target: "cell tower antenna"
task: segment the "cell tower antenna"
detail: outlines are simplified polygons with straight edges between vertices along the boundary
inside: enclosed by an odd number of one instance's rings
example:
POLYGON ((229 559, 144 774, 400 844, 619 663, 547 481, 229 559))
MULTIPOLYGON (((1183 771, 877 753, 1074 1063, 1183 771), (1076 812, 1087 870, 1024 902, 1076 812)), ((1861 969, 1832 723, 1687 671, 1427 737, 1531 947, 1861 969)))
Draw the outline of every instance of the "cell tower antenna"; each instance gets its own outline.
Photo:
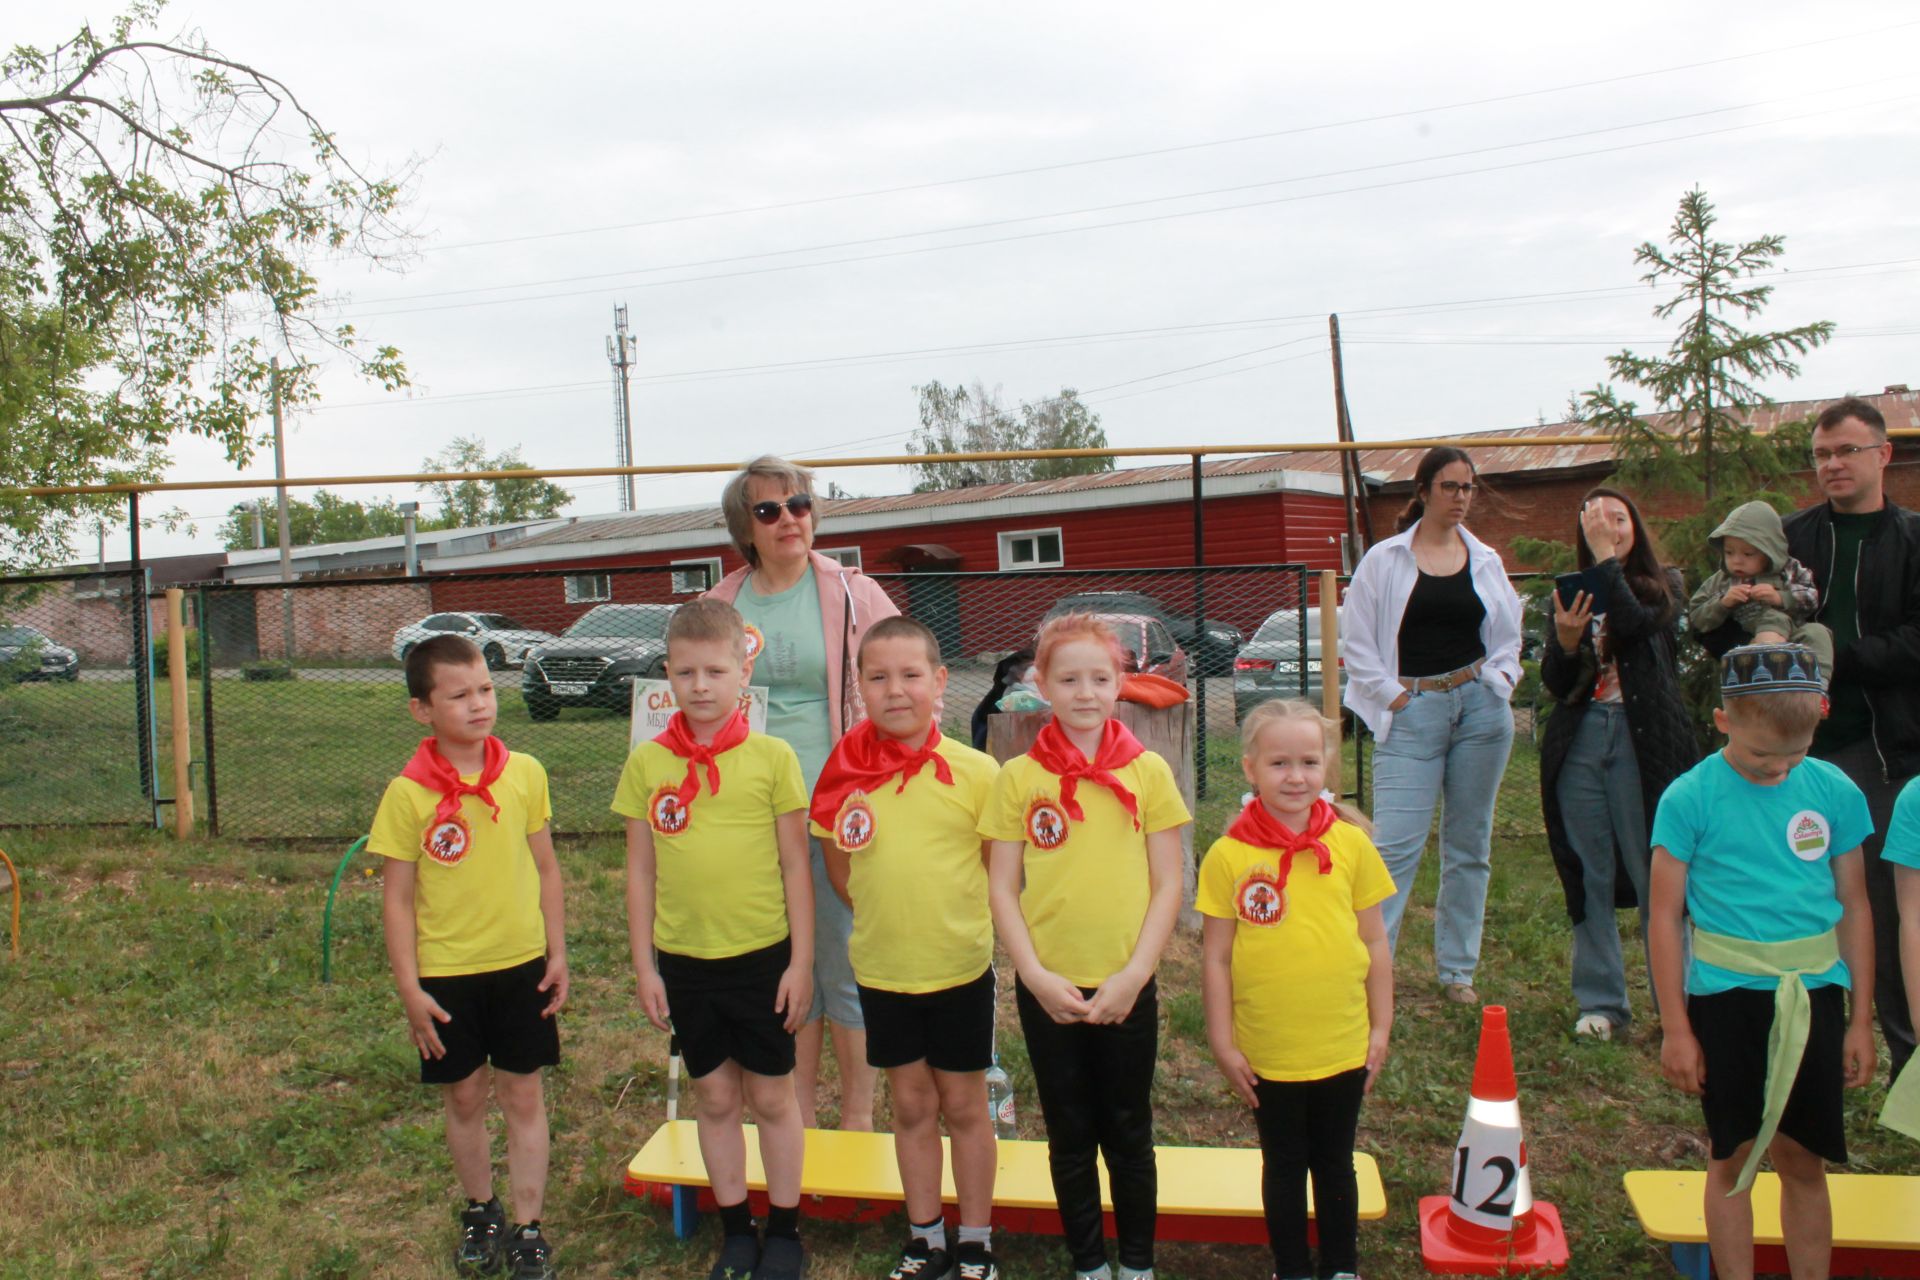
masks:
MULTIPOLYGON (((615 333, 606 340, 607 356, 614 373, 614 402, 616 465, 625 467, 634 465, 633 438, 630 388, 630 371, 636 362, 637 340, 629 335, 627 306, 623 304, 615 306, 615 333)), ((634 477, 630 474, 621 477, 619 509, 624 512, 635 510, 634 477)))

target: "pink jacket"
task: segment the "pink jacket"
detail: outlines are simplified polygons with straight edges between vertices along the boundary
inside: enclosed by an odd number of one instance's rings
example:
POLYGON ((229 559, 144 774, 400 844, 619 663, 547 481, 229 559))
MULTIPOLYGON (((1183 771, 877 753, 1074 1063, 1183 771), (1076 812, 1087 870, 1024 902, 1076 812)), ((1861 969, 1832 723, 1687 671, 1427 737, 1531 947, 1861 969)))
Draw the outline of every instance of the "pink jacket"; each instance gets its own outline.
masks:
MULTIPOLYGON (((861 636, 877 620, 900 613, 886 592, 858 569, 848 568, 817 552, 809 552, 822 615, 828 678, 829 728, 835 742, 864 715, 853 668, 861 636)), ((707 592, 708 597, 734 604, 752 569, 743 567, 732 572, 707 592)))

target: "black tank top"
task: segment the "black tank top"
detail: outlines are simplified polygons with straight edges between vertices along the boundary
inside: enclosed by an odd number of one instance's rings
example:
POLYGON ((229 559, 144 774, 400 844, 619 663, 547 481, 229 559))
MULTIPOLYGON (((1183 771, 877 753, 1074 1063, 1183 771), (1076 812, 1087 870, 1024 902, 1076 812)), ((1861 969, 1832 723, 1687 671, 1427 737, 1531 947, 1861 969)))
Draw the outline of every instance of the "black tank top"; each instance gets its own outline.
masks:
POLYGON ((1457 573, 1441 576, 1420 572, 1405 609, 1398 635, 1398 674, 1404 677, 1435 676, 1455 671, 1483 658, 1486 652, 1479 633, 1487 611, 1473 586, 1470 560, 1457 573))

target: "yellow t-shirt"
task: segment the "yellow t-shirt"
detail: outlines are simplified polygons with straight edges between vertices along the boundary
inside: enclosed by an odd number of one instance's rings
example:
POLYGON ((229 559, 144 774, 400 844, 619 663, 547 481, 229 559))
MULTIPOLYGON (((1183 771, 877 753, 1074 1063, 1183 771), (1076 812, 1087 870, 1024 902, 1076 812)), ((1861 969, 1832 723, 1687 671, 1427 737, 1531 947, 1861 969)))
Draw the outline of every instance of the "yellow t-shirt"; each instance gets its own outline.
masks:
POLYGON ((700 791, 684 810, 667 802, 685 779, 688 761, 651 740, 634 748, 623 770, 611 808, 622 816, 650 823, 656 859, 654 940, 660 951, 701 959, 728 958, 771 946, 789 936, 786 906, 774 820, 779 815, 807 808, 807 796, 795 751, 781 739, 751 732, 744 742, 716 757, 721 782, 717 795, 708 791, 705 768, 700 769, 700 791))
POLYGON ((1095 987, 1128 963, 1136 944, 1151 893, 1145 849, 1145 835, 1180 826, 1192 820, 1168 766, 1158 754, 1147 750, 1114 774, 1136 798, 1141 824, 1140 831, 1109 788, 1082 779, 1074 795, 1086 817, 1069 821, 1059 802, 1059 777, 1024 753, 1003 765, 977 831, 983 838, 1025 842, 1021 910, 1041 965, 1084 988, 1095 987))
POLYGON ((849 891, 855 905, 849 954, 857 982, 874 989, 914 994, 943 990, 976 980, 992 963, 993 937, 987 879, 977 827, 999 768, 990 756, 944 736, 935 750, 950 766, 954 785, 940 783, 931 764, 923 765, 901 793, 897 777, 843 802, 833 831, 811 823, 812 833, 850 854, 849 891))
MULTIPOLYGON (((537 759, 511 752, 499 778, 488 788, 501 809, 497 823, 488 805, 473 794, 461 797, 460 815, 469 834, 464 844, 455 833, 441 832, 431 852, 426 847, 441 794, 411 779, 396 776, 388 785, 375 816, 367 847, 374 854, 417 864, 415 903, 417 961, 421 977, 435 977, 482 973, 513 967, 546 954, 538 872, 526 838, 549 825, 551 812, 547 775, 537 759)), ((480 775, 472 773, 462 779, 472 784, 480 775)))
POLYGON ((1234 1040, 1258 1076, 1279 1082, 1320 1079, 1365 1065, 1370 1026, 1364 985, 1371 957, 1358 932, 1357 913, 1390 897, 1395 887, 1376 847, 1360 828, 1341 820, 1324 837, 1333 861, 1331 873, 1322 875, 1311 851, 1294 854, 1283 895, 1275 887, 1281 854, 1223 836, 1208 850, 1199 872, 1196 907, 1205 916, 1236 921, 1231 959, 1234 1040))

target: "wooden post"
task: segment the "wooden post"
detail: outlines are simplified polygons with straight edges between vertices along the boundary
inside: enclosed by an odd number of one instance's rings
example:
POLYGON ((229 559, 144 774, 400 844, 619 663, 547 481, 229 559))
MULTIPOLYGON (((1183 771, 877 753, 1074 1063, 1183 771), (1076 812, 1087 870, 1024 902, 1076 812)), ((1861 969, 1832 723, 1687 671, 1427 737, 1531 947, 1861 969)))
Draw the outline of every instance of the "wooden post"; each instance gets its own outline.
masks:
POLYGON ((1331 569, 1320 571, 1319 595, 1323 715, 1338 724, 1341 716, 1341 705, 1337 597, 1338 593, 1337 574, 1331 569))
POLYGON ((170 686, 175 834, 182 840, 193 834, 193 803, 190 771, 192 744, 188 707, 188 661, 183 613, 184 591, 179 588, 168 588, 166 592, 168 648, 168 677, 170 686))

